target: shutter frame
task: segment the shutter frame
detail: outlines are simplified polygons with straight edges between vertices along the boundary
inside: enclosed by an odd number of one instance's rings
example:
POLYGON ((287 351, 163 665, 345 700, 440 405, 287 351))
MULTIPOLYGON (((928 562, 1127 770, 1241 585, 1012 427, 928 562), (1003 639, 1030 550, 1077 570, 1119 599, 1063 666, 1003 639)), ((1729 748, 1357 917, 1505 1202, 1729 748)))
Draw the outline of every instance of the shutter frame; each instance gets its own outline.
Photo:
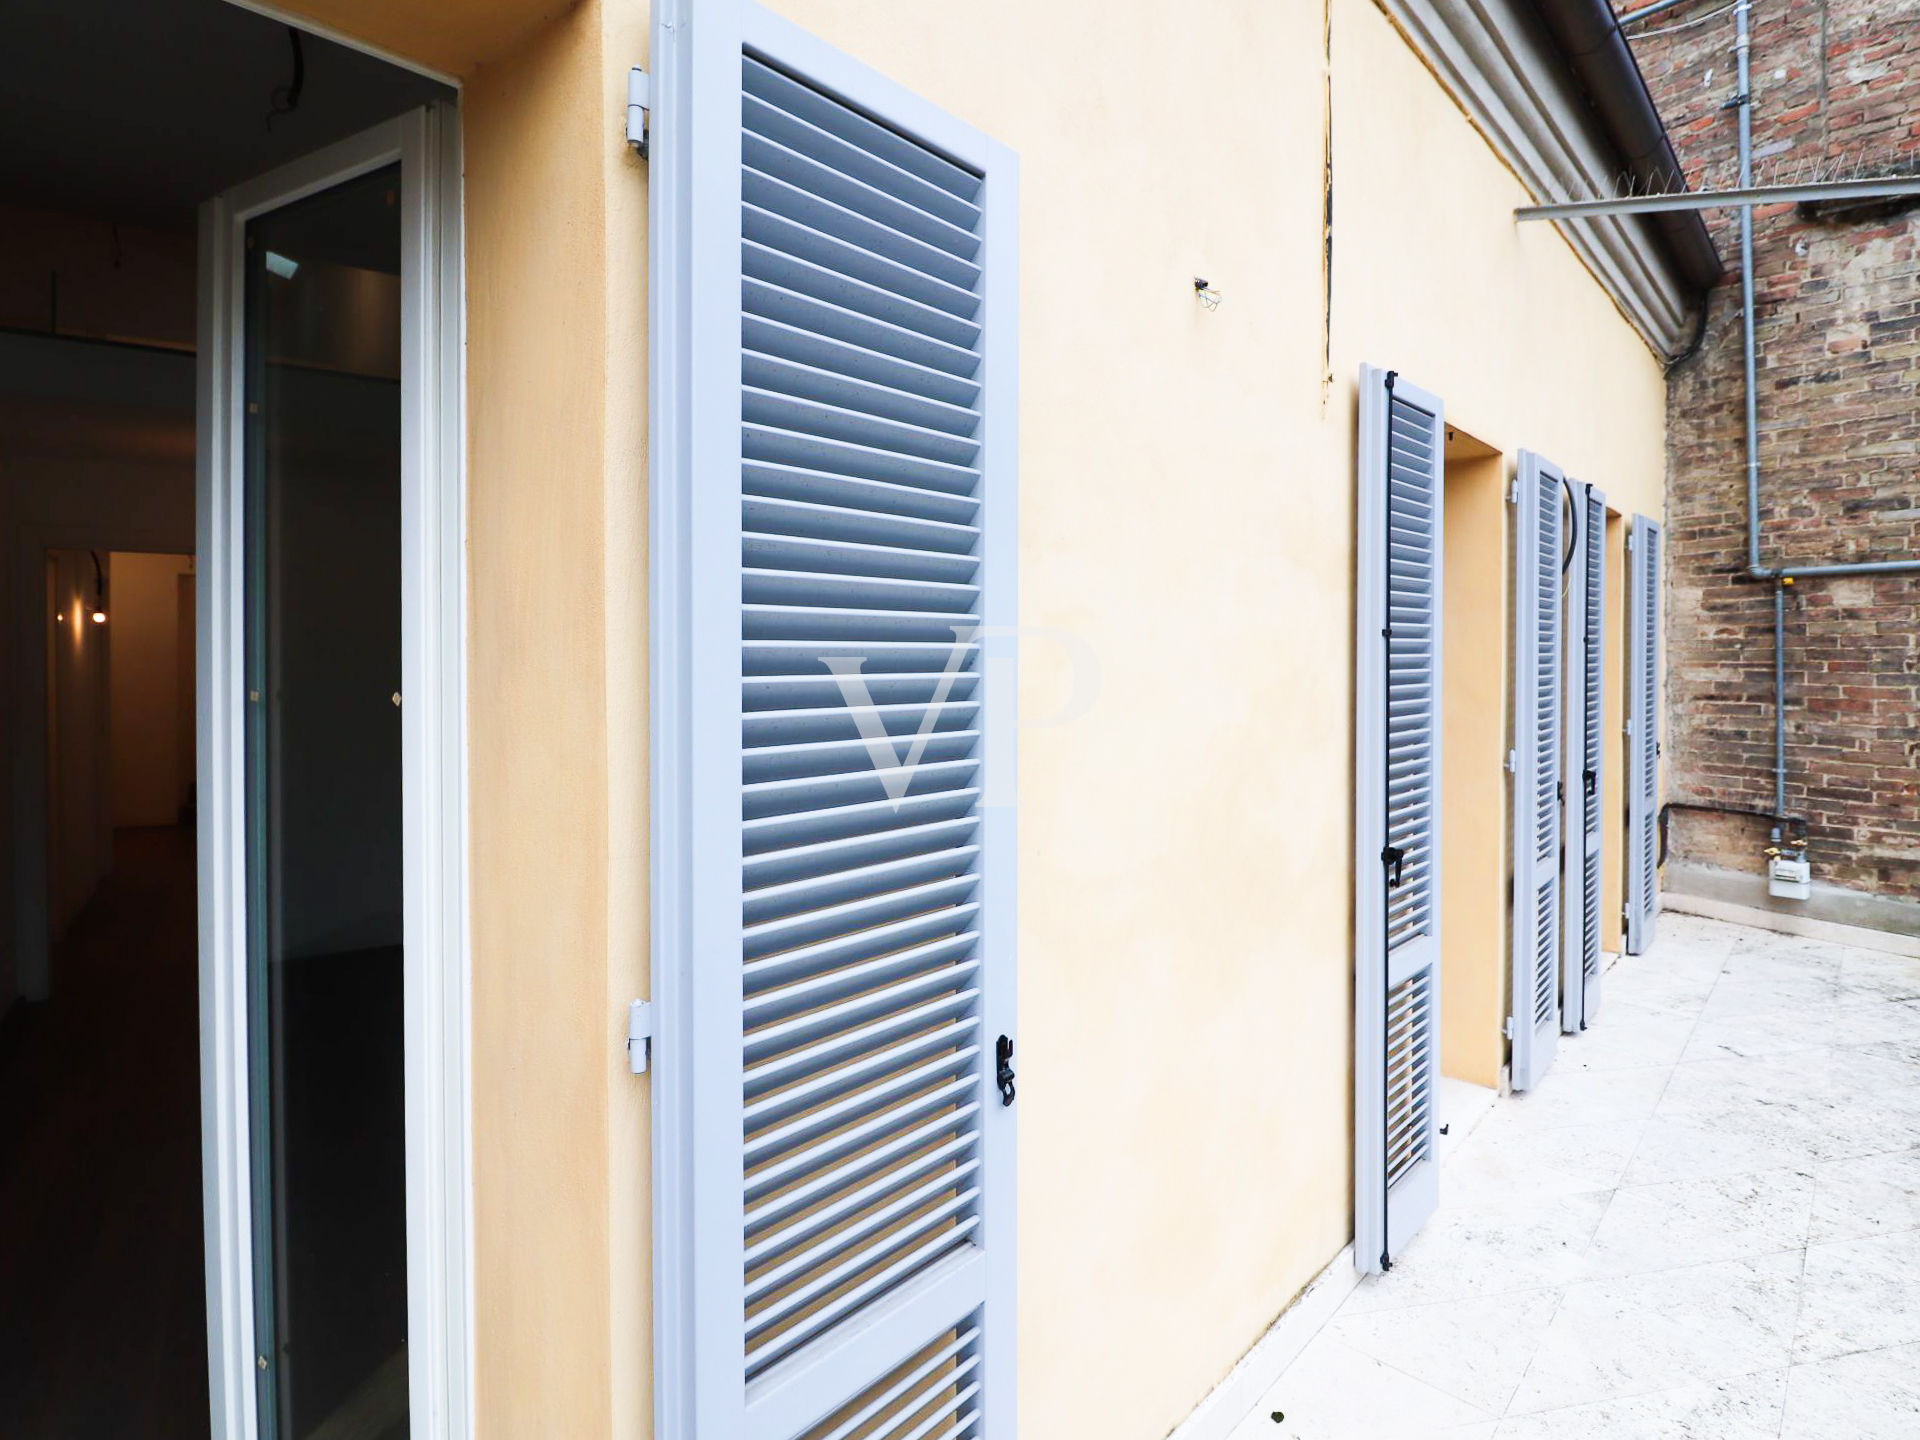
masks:
MULTIPOLYGON (((654 105, 649 173, 652 989, 659 1037, 651 1079, 655 1294, 655 1433, 665 1440, 808 1440, 910 1383, 929 1395, 957 1373, 975 1440, 1014 1434, 1015 1110, 1002 1105, 993 1084, 995 1037, 1015 1037, 1015 923, 1018 163, 1007 149, 750 0, 660 0, 653 13, 654 105), (742 737, 748 704, 824 654, 867 654, 872 628, 848 645, 795 644, 775 625, 820 614, 747 603, 742 542, 831 580, 821 555, 896 578, 846 582, 903 613, 933 594, 932 611, 885 618, 905 638, 900 665, 879 651, 866 676, 927 662, 929 618, 976 616, 979 644, 962 659, 975 747, 971 844, 952 852, 974 868, 974 999, 948 988, 975 1044, 952 1069, 966 1087, 937 1117, 972 1138, 979 1177, 968 1240, 866 1301, 749 1381, 743 1128, 747 1115, 742 996, 748 825, 775 825, 858 785, 823 774, 820 754, 785 745, 743 815, 743 758, 773 756, 742 737), (819 355, 890 345, 872 364, 929 377, 935 399, 877 387, 859 370, 785 368, 817 388, 793 402, 746 373, 747 259, 783 265, 834 300, 793 304, 841 328, 795 331, 819 355), (832 221, 802 239, 830 251, 835 225, 895 248, 905 261, 859 259, 859 276, 747 241, 743 199, 771 162, 801 178, 791 198, 832 221), (763 444, 809 447, 848 479, 826 511, 804 496, 754 500, 743 477, 763 444), (797 81, 790 111, 745 96, 755 73, 748 56, 797 81), (938 597, 971 544, 978 608, 956 608, 938 597), (950 165, 978 178, 971 203, 937 188, 950 165), (778 432, 810 404, 816 439, 778 432), (978 488, 955 467, 968 442, 977 444, 978 488), (931 357, 973 382, 904 369, 931 357), (925 499, 875 515, 862 497, 925 499), (977 382, 973 430, 957 430, 969 385, 977 382), (892 312, 915 316, 913 332, 882 329, 892 312), (781 128, 771 144, 747 117, 781 128), (982 266, 971 295, 955 280, 982 266)), ((936 739, 903 805, 940 819, 937 791, 967 743, 957 736, 936 739)), ((831 1251, 844 1232, 813 1229, 791 1249, 796 1264, 831 1251)), ((939 866, 909 860, 934 904, 954 892, 939 866)), ((837 871, 825 885, 857 924, 861 891, 837 871)), ((825 937, 826 911, 784 923, 809 942, 825 937)), ((847 1026, 871 1020, 870 995, 846 1006, 847 1026)), ((908 976, 899 993, 925 999, 925 979, 908 976)), ((880 1440, 907 1423, 896 1416, 873 1433, 880 1440)), ((845 625, 868 625, 850 600, 845 625)))
POLYGON ((1655 918, 1659 910, 1658 845, 1660 734, 1659 702, 1662 662, 1661 582, 1664 534, 1661 524, 1641 514, 1633 518, 1629 573, 1629 702, 1632 727, 1629 742, 1626 915, 1626 947, 1628 954, 1646 954, 1655 940, 1655 918))
POLYGON ((1563 1032, 1571 1033, 1592 1024, 1598 1014, 1602 981, 1600 931, 1606 752, 1603 735, 1606 615, 1605 600, 1606 497, 1597 487, 1575 481, 1574 489, 1580 525, 1573 569, 1567 589, 1567 631, 1565 685, 1564 843, 1562 948, 1563 1032))
POLYGON ((1563 533, 1567 482, 1563 471, 1533 451, 1521 451, 1518 464, 1518 502, 1515 508, 1513 671, 1513 900, 1511 926, 1512 1086, 1517 1090, 1533 1089, 1551 1066, 1561 1031, 1561 803, 1557 791, 1563 771, 1562 733, 1563 621, 1563 533))
MULTIPOLYGON (((1356 497, 1357 567, 1356 586, 1355 1031, 1354 1122, 1355 1265, 1364 1273, 1380 1273, 1438 1206, 1438 1174, 1435 1090, 1439 1075, 1442 774, 1441 727, 1445 422, 1442 401, 1380 367, 1360 369, 1356 497), (1389 688, 1418 686, 1415 678, 1389 682, 1390 644, 1384 632, 1389 617, 1389 460, 1395 414, 1428 458, 1423 484, 1432 501, 1428 553, 1428 706, 1421 736, 1427 751, 1424 893, 1415 905, 1424 907, 1425 921, 1389 944, 1393 910, 1385 854, 1389 832, 1389 688), (1396 1047, 1389 1026, 1397 1014, 1403 1043, 1396 1047), (1388 1069, 1397 1054, 1399 1083, 1389 1086, 1388 1069)), ((1419 803, 1401 791, 1399 815, 1419 803)))

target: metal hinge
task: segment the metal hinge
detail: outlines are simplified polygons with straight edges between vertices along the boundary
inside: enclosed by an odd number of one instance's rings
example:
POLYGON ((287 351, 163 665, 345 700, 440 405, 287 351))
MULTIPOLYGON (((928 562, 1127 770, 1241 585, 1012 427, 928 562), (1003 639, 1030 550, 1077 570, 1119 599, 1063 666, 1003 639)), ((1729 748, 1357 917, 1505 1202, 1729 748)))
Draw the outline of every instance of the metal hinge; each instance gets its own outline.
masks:
POLYGON ((1510 482, 1507 498, 1509 504, 1517 505, 1520 501, 1521 491, 1521 485, 1517 474, 1510 482))
POLYGON ((1514 1038, 1514 1024, 1513 1017, 1510 1015, 1503 1020, 1503 1036, 1510 1041, 1514 1038))
POLYGON ((650 1064, 653 1040, 653 1008, 650 1001, 635 999, 629 1004, 626 1046, 630 1072, 637 1075, 647 1073, 650 1064))
POLYGON ((1508 773, 1517 773, 1517 755, 1515 750, 1510 748, 1506 753, 1505 762, 1505 768, 1508 773))
POLYGON ((651 86, 649 73, 635 66, 629 71, 626 120, 626 139, 643 158, 649 156, 650 140, 651 86))

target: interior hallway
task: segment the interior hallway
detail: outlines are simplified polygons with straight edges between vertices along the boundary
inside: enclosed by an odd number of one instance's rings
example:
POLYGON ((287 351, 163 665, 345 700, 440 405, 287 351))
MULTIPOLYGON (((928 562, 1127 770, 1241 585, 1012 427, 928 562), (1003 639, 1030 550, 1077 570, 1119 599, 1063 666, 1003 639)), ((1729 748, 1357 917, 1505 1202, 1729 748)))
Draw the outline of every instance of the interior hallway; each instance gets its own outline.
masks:
POLYGON ((199 1123, 195 863, 190 828, 123 829, 115 834, 114 868, 53 953, 53 997, 38 1007, 16 1007, 0 1024, 0 1435, 12 1440, 174 1440, 208 1435, 199 1123))
POLYGON ((1534 1093, 1499 1100, 1454 1146, 1442 1169, 1441 1209, 1390 1274, 1360 1283, 1232 1440, 1400 1440, 1400 1436, 1496 1440, 1883 1440, 1920 1434, 1920 1314, 1911 1279, 1920 1268, 1920 961, 1665 913, 1654 950, 1609 970, 1597 1028, 1564 1043, 1554 1070, 1534 1093))

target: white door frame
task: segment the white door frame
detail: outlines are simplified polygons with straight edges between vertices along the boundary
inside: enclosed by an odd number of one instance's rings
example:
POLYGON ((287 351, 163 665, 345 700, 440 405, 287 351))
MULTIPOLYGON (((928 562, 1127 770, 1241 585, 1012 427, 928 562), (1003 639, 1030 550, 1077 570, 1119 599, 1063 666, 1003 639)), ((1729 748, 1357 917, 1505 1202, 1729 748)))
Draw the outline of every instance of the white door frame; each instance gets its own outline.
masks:
POLYGON ((402 165, 402 663, 406 1213, 411 1434, 424 1440, 460 1440, 472 1433, 472 1287, 464 623, 464 320, 458 111, 438 102, 298 160, 205 203, 200 218, 197 456, 197 738, 203 1175, 212 1421, 215 1440, 257 1440, 247 1065, 243 476, 244 229, 251 218, 397 161, 402 165))

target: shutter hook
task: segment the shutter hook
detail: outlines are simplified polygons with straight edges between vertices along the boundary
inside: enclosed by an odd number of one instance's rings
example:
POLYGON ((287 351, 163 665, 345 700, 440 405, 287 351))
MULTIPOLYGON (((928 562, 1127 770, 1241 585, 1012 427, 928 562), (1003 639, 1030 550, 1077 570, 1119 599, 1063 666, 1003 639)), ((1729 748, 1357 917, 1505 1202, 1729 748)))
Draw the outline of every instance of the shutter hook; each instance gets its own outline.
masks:
POLYGON ((1013 1044, 1009 1036, 1003 1034, 998 1037, 996 1045, 996 1083, 1002 1099, 1003 1106, 1011 1106, 1014 1102, 1016 1093, 1015 1074, 1012 1064, 1013 1044))
POLYGON ((1382 850, 1382 862, 1390 871, 1389 885, 1395 889, 1401 884, 1403 864, 1406 854, 1405 848, 1389 845, 1382 850))

